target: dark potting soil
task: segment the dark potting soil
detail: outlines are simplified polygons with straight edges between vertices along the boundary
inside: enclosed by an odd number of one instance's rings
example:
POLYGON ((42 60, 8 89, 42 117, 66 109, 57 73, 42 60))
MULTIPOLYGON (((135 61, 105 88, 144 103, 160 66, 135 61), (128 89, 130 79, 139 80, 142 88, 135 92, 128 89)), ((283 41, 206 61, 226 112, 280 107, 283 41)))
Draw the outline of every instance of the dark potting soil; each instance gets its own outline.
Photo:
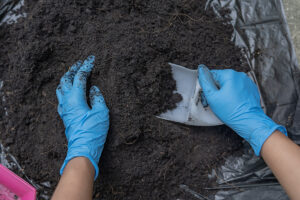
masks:
POLYGON ((174 107, 178 97, 172 93, 176 86, 171 76, 170 68, 167 63, 170 62, 193 68, 202 63, 212 68, 231 68, 241 71, 249 71, 243 63, 241 51, 230 41, 233 30, 227 21, 216 18, 211 10, 205 11, 205 0, 194 1, 180 0, 149 1, 135 0, 79 0, 47 1, 25 0, 27 17, 12 25, 2 25, 0 31, 0 77, 4 82, 2 92, 4 96, 0 106, 0 123, 1 139, 17 158, 28 176, 39 182, 50 180, 54 188, 59 179, 59 169, 66 155, 67 147, 63 124, 57 113, 57 103, 55 91, 61 77, 76 60, 84 59, 89 55, 96 55, 95 67, 89 80, 89 85, 97 85, 102 91, 109 108, 111 124, 106 143, 100 162, 100 174, 95 184, 94 199, 192 199, 179 188, 179 184, 184 184, 199 192, 206 193, 202 188, 209 184, 207 174, 224 160, 225 156, 239 149, 241 145, 240 139, 229 129, 224 126, 212 127, 189 127, 157 119, 154 115, 174 107))

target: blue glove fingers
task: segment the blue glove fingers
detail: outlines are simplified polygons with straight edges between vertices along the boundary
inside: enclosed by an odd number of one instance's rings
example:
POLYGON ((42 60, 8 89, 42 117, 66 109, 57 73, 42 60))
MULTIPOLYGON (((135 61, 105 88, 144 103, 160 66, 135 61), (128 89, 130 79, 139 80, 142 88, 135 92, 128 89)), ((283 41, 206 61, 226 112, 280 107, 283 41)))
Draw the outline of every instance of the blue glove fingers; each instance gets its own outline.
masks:
POLYGON ((95 57, 93 56, 89 56, 84 62, 83 64, 77 72, 74 78, 73 87, 77 88, 78 89, 83 93, 85 93, 87 79, 94 65, 93 64, 95 57))
POLYGON ((106 106, 104 98, 101 92, 97 86, 92 86, 90 89, 90 95, 89 95, 92 108, 94 109, 92 110, 98 110, 107 109, 107 106, 106 106))
POLYGON ((198 70, 198 77, 200 85, 201 86, 205 96, 208 98, 210 95, 214 94, 218 89, 215 80, 214 80, 212 75, 209 69, 204 65, 199 65, 198 70))
POLYGON ((71 67, 69 71, 65 73, 63 77, 61 78, 60 83, 62 90, 62 92, 66 92, 66 91, 71 89, 73 84, 74 77, 81 66, 82 65, 82 61, 79 61, 77 62, 71 67))

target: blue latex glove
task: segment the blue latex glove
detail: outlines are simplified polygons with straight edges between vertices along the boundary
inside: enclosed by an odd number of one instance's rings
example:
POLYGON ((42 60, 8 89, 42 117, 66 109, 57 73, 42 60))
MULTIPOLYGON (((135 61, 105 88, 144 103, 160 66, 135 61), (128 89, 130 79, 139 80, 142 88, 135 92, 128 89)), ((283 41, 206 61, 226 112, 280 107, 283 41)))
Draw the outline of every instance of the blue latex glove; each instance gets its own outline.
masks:
POLYGON ((89 56, 83 63, 79 61, 71 67, 69 71, 61 78, 60 84, 57 89, 56 92, 59 104, 58 107, 58 112, 63 121, 66 130, 65 131, 68 143, 68 150, 67 155, 60 171, 61 175, 65 167, 72 158, 79 157, 85 157, 89 159, 95 168, 95 179, 97 178, 99 170, 98 168, 98 164, 104 145, 109 127, 109 111, 106 105, 103 97, 99 89, 95 86, 91 86, 89 97, 92 108, 89 107, 86 100, 86 81, 93 67, 94 56, 89 56))
POLYGON ((249 142, 257 156, 260 156, 261 147, 270 135, 276 130, 278 130, 287 135, 285 127, 277 124, 265 114, 260 104, 260 97, 258 89, 255 83, 244 73, 235 71, 230 69, 224 70, 209 70, 205 65, 199 65, 198 74, 199 82, 203 90, 205 96, 210 107, 217 117, 247 141, 249 142))

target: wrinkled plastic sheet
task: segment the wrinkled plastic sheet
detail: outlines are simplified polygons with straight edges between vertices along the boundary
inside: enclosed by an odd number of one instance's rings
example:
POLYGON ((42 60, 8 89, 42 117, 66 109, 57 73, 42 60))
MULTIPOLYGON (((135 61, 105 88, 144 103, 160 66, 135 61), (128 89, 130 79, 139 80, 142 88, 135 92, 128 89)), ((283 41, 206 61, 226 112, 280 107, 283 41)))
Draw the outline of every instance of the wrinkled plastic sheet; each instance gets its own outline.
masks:
MULTIPOLYGON (((219 11, 227 8, 230 12, 231 22, 234 28, 234 32, 232 38, 236 45, 244 49, 245 55, 250 69, 254 71, 261 89, 262 95, 266 105, 267 113, 276 122, 286 126, 288 130, 289 137, 300 145, 300 74, 296 57, 285 16, 281 0, 207 0, 206 9, 212 8, 219 17, 222 17, 219 11)), ((245 142, 244 153, 241 157, 230 156, 222 167, 213 171, 208 177, 217 179, 218 186, 214 188, 206 188, 218 191, 215 195, 209 197, 209 199, 221 200, 247 200, 251 199, 262 200, 276 199, 281 200, 286 200, 288 198, 281 186, 277 182, 271 171, 265 164, 261 158, 255 156, 249 145, 245 142)), ((38 184, 25 175, 23 170, 14 157, 10 154, 8 149, 4 147, 0 144, 0 163, 15 171, 21 171, 26 180, 36 187, 39 192, 39 199, 49 199, 49 194, 46 189, 51 185, 47 182, 38 184)), ((13 23, 20 17, 25 17, 27 14, 16 14, 16 11, 23 5, 24 1, 12 0, 4 0, 0 2, 0 25, 3 23, 13 23)), ((190 189, 185 185, 180 185, 183 189, 197 199, 208 199, 200 194, 190 189)))
POLYGON ((4 18, 5 18, 7 14, 19 1, 20 0, 2 0, 0 3, 0 21, 4 18))
MULTIPOLYGON (((295 52, 284 12, 282 0, 209 0, 206 5, 206 9, 212 8, 219 17, 222 17, 219 11, 223 9, 228 9, 234 31, 232 38, 236 45, 243 49, 249 66, 256 74, 262 92, 262 96, 265 101, 268 116, 272 117, 274 121, 287 127, 289 137, 298 144, 300 144, 300 72, 295 52)), ((219 191, 210 199, 221 200, 247 200, 252 199, 261 200, 274 199, 285 200, 289 199, 285 192, 264 162, 260 157, 255 156, 250 146, 245 143, 244 148, 244 155, 237 157, 231 156, 227 159, 225 164, 211 173, 209 177, 217 179, 218 186, 206 189, 219 191)))
POLYGON ((16 20, 22 17, 26 17, 26 13, 19 12, 21 7, 24 5, 24 0, 0 0, 0 25, 4 23, 10 24, 18 21, 16 20))

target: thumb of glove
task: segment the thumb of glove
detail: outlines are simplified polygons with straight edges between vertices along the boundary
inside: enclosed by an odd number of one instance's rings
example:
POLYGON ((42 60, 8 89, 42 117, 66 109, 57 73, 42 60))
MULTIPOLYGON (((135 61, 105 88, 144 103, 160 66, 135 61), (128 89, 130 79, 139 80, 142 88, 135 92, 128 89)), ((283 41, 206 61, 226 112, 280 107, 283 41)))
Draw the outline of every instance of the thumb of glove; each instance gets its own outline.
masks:
POLYGON ((205 65, 201 64, 198 68, 198 77, 199 83, 203 91, 206 98, 210 98, 208 97, 212 95, 219 90, 214 79, 210 71, 205 65))

